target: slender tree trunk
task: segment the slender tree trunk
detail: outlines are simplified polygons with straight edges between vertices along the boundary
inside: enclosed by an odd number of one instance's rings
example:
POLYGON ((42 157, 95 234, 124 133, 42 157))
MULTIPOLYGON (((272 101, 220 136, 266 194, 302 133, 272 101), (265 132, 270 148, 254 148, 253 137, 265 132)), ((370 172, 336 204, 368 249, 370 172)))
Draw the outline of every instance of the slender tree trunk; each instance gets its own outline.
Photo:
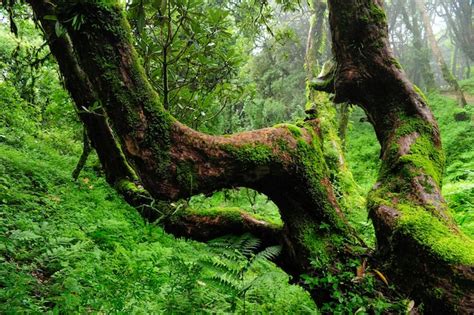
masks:
POLYGON ((410 30, 413 35, 413 46, 416 52, 416 63, 423 81, 427 90, 430 91, 436 89, 436 85, 434 75, 431 69, 429 56, 426 51, 426 46, 423 42, 420 26, 416 12, 416 3, 412 0, 409 2, 409 6, 408 10, 411 10, 411 16, 407 11, 405 1, 399 4, 401 8, 402 17, 406 26, 410 30))
POLYGON ((347 129, 349 124, 350 115, 350 111, 349 104, 345 103, 341 103, 339 109, 339 120, 338 131, 338 135, 341 141, 342 148, 343 152, 345 150, 347 129))
POLYGON ((470 60, 467 56, 465 59, 466 65, 465 78, 467 79, 471 77, 471 65, 470 60))
POLYGON ((455 77, 454 77, 445 61, 441 51, 438 45, 432 29, 430 19, 425 9, 424 2, 423 0, 415 0, 418 9, 421 15, 424 28, 426 32, 427 37, 433 56, 437 63, 439 67, 442 74, 443 78, 457 94, 458 102, 461 107, 464 107, 467 103, 463 93, 455 77))
MULTIPOLYGON (((451 62, 451 71, 455 78, 459 78, 460 77, 456 75, 460 72, 458 72, 458 60, 459 48, 456 46, 454 49, 451 62)), ((462 64, 461 67, 462 69, 462 64)), ((462 61, 462 58, 461 59, 462 61)))
POLYGON ((168 66, 167 53, 168 47, 166 44, 163 48, 163 56, 162 69, 163 75, 162 73, 163 79, 163 104, 165 109, 169 109, 169 94, 168 73, 168 66))
POLYGON ((72 178, 76 181, 85 165, 90 154, 92 150, 92 149, 90 145, 90 141, 87 134, 86 128, 84 126, 83 135, 83 150, 80 158, 72 174, 72 178))

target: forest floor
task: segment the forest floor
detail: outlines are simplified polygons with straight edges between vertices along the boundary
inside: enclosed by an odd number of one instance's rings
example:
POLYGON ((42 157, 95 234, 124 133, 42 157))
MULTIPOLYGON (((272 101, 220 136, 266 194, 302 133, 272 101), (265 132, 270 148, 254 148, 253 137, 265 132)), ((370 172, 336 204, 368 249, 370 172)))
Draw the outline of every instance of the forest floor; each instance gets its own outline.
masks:
MULTIPOLYGON (((441 94, 444 96, 448 97, 454 100, 458 99, 457 98, 457 94, 453 91, 443 91, 441 94)), ((474 95, 473 95, 469 93, 465 92, 464 95, 466 100, 469 105, 474 105, 474 95)))
POLYGON ((197 310, 207 313, 242 313, 245 308, 254 310, 258 313, 282 313, 315 314, 316 307, 306 291, 299 286, 288 284, 290 278, 270 261, 263 261, 244 271, 247 259, 233 251, 253 239, 237 238, 221 246, 218 255, 212 245, 176 238, 165 233, 159 225, 146 223, 133 208, 126 204, 95 170, 96 161, 92 158, 76 183, 70 177, 80 152, 80 145, 57 140, 58 133, 30 135, 2 130, 0 144, 0 314, 34 313, 51 311, 55 314, 82 313, 151 313, 184 314, 197 310), (230 277, 221 283, 217 278, 228 273, 230 277), (248 286, 244 300, 240 287, 248 286), (214 265, 216 257, 220 258, 220 265, 214 265), (228 271, 243 271, 235 276, 228 271))
MULTIPOLYGON (((182 314, 198 310, 203 313, 245 313, 247 309, 254 313, 293 314, 317 314, 318 310, 309 296, 300 286, 287 284, 290 278, 272 263, 264 260, 247 269, 249 259, 235 250, 253 242, 250 238, 237 238, 225 240, 226 245, 215 246, 176 238, 165 233, 159 224, 146 223, 105 181, 98 170, 96 157, 90 158, 77 183, 71 179, 71 173, 80 154, 81 144, 60 130, 24 131, 20 124, 18 128, 0 128, 0 313, 36 313, 40 312, 67 313, 113 312, 128 313, 169 313, 182 314)), ((439 122, 447 157, 447 165, 443 191, 457 221, 465 233, 474 238, 474 131, 471 121, 454 121, 454 114, 465 110, 473 117, 473 105, 461 110, 452 99, 436 94, 427 96, 439 122)), ((364 112, 355 108, 348 137, 348 159, 358 184, 367 192, 373 184, 378 170, 378 146, 370 124, 359 121, 364 112)), ((236 207, 255 212, 274 221, 279 221, 275 206, 263 196, 248 191, 216 193, 213 197, 197 196, 189 205, 196 207, 236 207)), ((387 307, 382 299, 363 301, 365 309, 379 309, 387 307)), ((351 303, 348 296, 346 303, 356 311, 361 300, 351 303)))

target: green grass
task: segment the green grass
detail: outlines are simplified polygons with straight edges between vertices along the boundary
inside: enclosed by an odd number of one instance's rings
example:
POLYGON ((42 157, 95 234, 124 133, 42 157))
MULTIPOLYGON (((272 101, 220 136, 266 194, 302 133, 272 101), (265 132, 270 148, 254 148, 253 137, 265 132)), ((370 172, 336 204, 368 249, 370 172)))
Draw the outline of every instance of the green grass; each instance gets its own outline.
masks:
POLYGON ((134 209, 126 204, 106 182, 94 172, 94 157, 88 164, 78 182, 72 182, 70 174, 80 154, 78 142, 70 141, 51 141, 47 139, 68 138, 62 134, 53 131, 33 137, 4 129, 0 129, 0 263, 0 313, 35 313, 42 312, 65 313, 193 313, 197 310, 202 313, 217 313, 243 312, 243 308, 258 313, 317 313, 314 303, 302 288, 288 284, 288 276, 270 262, 257 264, 245 276, 258 279, 246 294, 245 304, 241 295, 237 298, 225 287, 209 280, 211 269, 200 263, 213 253, 206 244, 175 238, 165 233, 159 226, 144 222, 134 209))
POLYGON ((471 77, 471 78, 461 81, 460 84, 463 90, 467 93, 471 95, 474 95, 474 77, 471 77))

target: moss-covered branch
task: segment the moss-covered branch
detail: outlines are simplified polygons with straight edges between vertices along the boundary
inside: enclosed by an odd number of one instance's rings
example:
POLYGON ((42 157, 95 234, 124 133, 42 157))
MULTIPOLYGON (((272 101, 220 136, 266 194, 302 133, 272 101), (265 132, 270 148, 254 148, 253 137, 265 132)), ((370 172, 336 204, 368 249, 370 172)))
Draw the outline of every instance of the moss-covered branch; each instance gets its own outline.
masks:
POLYGON ((444 166, 444 157, 437 124, 423 96, 419 94, 396 63, 388 44, 385 17, 380 0, 360 1, 329 0, 329 4, 334 54, 338 64, 335 82, 336 100, 354 103, 363 107, 373 125, 382 149, 381 155, 382 163, 378 180, 368 198, 369 211, 375 226, 379 256, 385 261, 387 273, 405 290, 418 300, 424 302, 426 312, 467 313, 473 308, 474 284, 474 242, 461 233, 455 225, 440 191, 444 166))

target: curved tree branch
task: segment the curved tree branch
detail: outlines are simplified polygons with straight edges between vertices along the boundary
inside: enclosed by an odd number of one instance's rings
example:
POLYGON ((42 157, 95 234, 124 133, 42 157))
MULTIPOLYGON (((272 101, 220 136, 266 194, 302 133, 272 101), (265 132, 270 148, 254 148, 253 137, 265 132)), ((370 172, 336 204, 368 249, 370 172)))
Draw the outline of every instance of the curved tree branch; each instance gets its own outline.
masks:
MULTIPOLYGON (((161 200, 175 200, 201 193, 208 193, 219 189, 242 186, 252 188, 265 194, 278 205, 285 225, 282 233, 274 233, 247 218, 242 221, 245 228, 259 229, 268 236, 277 237, 284 242, 284 258, 281 263, 287 272, 298 275, 310 269, 310 259, 325 252, 334 264, 343 257, 341 248, 348 248, 359 243, 337 203, 329 178, 329 174, 321 150, 321 142, 317 120, 311 120, 300 126, 286 125, 227 136, 212 136, 200 133, 179 123, 166 111, 146 78, 130 39, 130 29, 119 3, 100 4, 95 1, 84 1, 80 3, 69 3, 57 2, 55 13, 60 21, 69 21, 74 14, 81 14, 87 18, 78 30, 65 23, 71 43, 72 53, 64 57, 64 51, 52 49, 65 76, 69 76, 70 81, 83 73, 95 93, 112 125, 124 154, 135 170, 143 186, 152 197, 161 200), (73 62, 80 65, 78 73, 68 71, 68 65, 73 62), (311 242, 314 238, 320 240, 323 247, 316 249, 311 242), (77 60, 65 59, 73 55, 77 60), (339 235, 337 244, 333 241, 339 235)), ((31 1, 32 6, 38 16, 43 19, 51 2, 31 1)), ((132 194, 136 186, 125 180, 117 186, 132 194)), ((82 105, 81 94, 71 92, 76 102, 82 105)), ((68 86, 68 88, 82 90, 89 86, 68 86)), ((188 218, 187 222, 198 223, 196 218, 188 218)))
POLYGON ((415 91, 389 50, 386 20, 381 0, 361 1, 329 0, 330 16, 334 54, 338 64, 335 82, 336 100, 360 105, 365 111, 374 128, 381 147, 382 164, 378 180, 368 198, 368 207, 376 230, 378 253, 387 262, 386 270, 401 287, 417 299, 424 301, 427 312, 440 313, 471 313, 474 307, 474 242, 458 230, 449 212, 447 205, 441 194, 441 186, 444 163, 444 158, 437 124, 423 96, 415 91), (345 17, 356 12, 348 23, 345 17))

